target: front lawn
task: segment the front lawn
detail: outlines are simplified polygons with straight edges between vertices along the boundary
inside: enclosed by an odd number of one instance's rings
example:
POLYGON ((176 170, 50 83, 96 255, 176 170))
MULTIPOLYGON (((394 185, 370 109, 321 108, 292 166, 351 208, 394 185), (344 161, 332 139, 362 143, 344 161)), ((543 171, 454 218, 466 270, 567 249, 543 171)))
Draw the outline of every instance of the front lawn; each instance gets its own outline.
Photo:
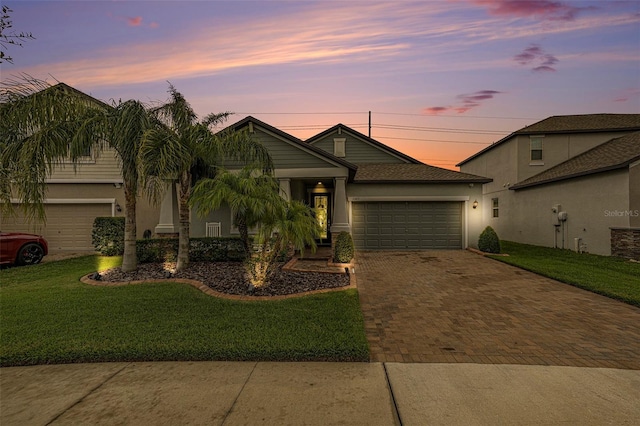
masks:
POLYGON ((489 256, 495 259, 581 288, 635 305, 640 307, 640 263, 634 263, 620 258, 576 253, 571 251, 523 244, 501 240, 502 251, 510 255, 505 257, 489 256))
POLYGON ((349 290, 278 301, 237 302, 211 297, 190 286, 177 283, 155 283, 116 287, 94 287, 79 282, 78 278, 97 269, 105 269, 117 265, 121 259, 90 256, 38 265, 0 270, 0 366, 59 363, 121 361, 192 360, 255 360, 288 361, 318 360, 339 361, 368 361, 369 355, 357 291, 349 290))

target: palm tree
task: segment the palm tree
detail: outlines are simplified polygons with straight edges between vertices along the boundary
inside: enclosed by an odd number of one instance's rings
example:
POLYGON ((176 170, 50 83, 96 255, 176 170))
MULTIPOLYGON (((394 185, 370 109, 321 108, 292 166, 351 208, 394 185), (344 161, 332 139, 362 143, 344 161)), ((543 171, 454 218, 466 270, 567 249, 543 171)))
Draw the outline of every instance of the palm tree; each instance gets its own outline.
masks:
POLYGON ((274 217, 280 214, 277 210, 282 208, 278 182, 269 175, 262 174, 251 164, 236 172, 219 169, 214 178, 205 178, 198 182, 193 189, 190 204, 196 207, 197 214, 204 216, 226 204, 230 208, 233 220, 233 225, 237 228, 243 243, 245 255, 249 256, 251 252, 251 242, 249 234, 249 230, 257 225, 259 221, 267 217, 274 217))
POLYGON ((203 216, 225 204, 230 207, 234 224, 239 230, 247 257, 246 267, 253 286, 258 287, 267 283, 274 261, 283 251, 287 251, 290 246, 303 252, 308 245, 315 251, 316 245, 315 238, 319 237, 320 231, 317 221, 309 207, 298 201, 289 202, 280 196, 278 182, 273 176, 261 173, 254 167, 248 166, 236 173, 221 169, 215 177, 201 180, 194 188, 190 203, 195 206, 199 215, 203 216), (248 233, 249 228, 256 228, 255 250, 251 250, 251 241, 248 233))
POLYGON ((108 146, 114 149, 118 156, 123 178, 123 188, 125 196, 125 227, 123 260, 121 268, 125 273, 137 269, 136 241, 137 237, 136 216, 136 200, 142 183, 146 186, 151 199, 158 199, 158 193, 153 191, 153 179, 148 177, 141 177, 140 170, 139 154, 144 134, 155 124, 144 103, 134 100, 116 103, 112 108, 93 110, 85 116, 74 136, 74 144, 81 147, 89 146, 97 140, 105 141, 98 145, 108 146))
POLYGON ((145 135, 141 153, 142 162, 146 175, 168 180, 171 184, 178 183, 179 234, 179 247, 176 270, 184 270, 189 264, 189 235, 190 231, 189 202, 193 185, 202 177, 215 175, 216 166, 226 159, 253 162, 257 162, 266 170, 272 170, 271 156, 263 145, 245 135, 232 132, 213 133, 212 128, 226 120, 230 113, 210 114, 200 121, 192 108, 183 95, 169 85, 170 101, 152 111, 165 126, 148 131, 145 135))
POLYGON ((46 220, 43 204, 46 190, 46 180, 55 165, 63 159, 69 158, 75 163, 91 147, 99 152, 108 147, 114 148, 119 157, 125 195, 125 243, 122 267, 123 271, 132 271, 137 268, 136 249, 136 198, 140 182, 138 152, 141 145, 142 135, 154 124, 143 103, 133 100, 115 103, 110 106, 94 99, 62 83, 52 86, 40 80, 26 78, 22 81, 5 85, 0 92, 0 146, 1 173, 0 196, 5 210, 10 210, 12 194, 21 201, 28 218, 46 220))

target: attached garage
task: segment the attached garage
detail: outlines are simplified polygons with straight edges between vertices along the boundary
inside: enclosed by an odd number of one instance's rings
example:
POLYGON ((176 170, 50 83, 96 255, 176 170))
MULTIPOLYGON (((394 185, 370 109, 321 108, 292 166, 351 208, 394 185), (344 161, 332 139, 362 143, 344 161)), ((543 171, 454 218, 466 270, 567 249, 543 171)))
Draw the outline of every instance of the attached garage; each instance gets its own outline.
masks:
POLYGON ((50 252, 79 251, 93 251, 92 238, 93 223, 96 217, 113 215, 114 200, 110 199, 103 200, 65 200, 65 202, 57 202, 51 199, 45 204, 46 224, 36 223, 28 223, 22 216, 14 217, 3 217, 0 227, 3 231, 15 231, 35 233, 43 235, 48 242, 50 252))
POLYGON ((369 201, 371 202, 352 202, 352 231, 356 249, 459 249, 463 248, 463 202, 450 201, 369 201))

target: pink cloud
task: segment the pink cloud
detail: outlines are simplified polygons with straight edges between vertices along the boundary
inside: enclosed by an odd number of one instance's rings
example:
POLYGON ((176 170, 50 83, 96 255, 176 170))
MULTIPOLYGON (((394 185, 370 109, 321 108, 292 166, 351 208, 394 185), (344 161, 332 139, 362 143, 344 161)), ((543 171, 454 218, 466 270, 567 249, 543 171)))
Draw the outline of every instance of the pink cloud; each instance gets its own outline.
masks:
POLYGON ((140 26, 142 23, 142 17, 138 16, 136 17, 128 17, 126 18, 129 26, 140 26))
POLYGON ((159 26, 160 25, 156 22, 152 22, 149 24, 149 28, 158 28, 159 26))
POLYGON ((441 106, 427 107, 421 110, 424 115, 437 115, 449 111, 454 111, 459 114, 463 114, 472 109, 481 106, 483 102, 492 99, 497 95, 503 93, 503 92, 492 90, 483 90, 468 94, 462 94, 455 97, 459 100, 459 103, 453 106, 449 106, 445 107, 441 106))
POLYGON ((533 17, 544 20, 567 21, 573 21, 579 13, 585 10, 592 10, 596 7, 580 7, 568 4, 566 2, 550 0, 470 0, 475 3, 488 7, 490 13, 494 15, 508 15, 520 17, 533 17))
POLYGON ((422 113, 426 115, 437 115, 446 111, 450 110, 450 107, 434 106, 436 107, 429 107, 422 109, 422 113))
POLYGON ((631 88, 624 90, 619 96, 613 99, 613 102, 627 102, 635 98, 640 98, 640 88, 631 88))
POLYGON ((554 56, 545 52, 539 45, 532 44, 521 52, 513 57, 513 60, 522 65, 533 66, 532 71, 537 72, 554 72, 557 70, 552 66, 560 61, 554 56))

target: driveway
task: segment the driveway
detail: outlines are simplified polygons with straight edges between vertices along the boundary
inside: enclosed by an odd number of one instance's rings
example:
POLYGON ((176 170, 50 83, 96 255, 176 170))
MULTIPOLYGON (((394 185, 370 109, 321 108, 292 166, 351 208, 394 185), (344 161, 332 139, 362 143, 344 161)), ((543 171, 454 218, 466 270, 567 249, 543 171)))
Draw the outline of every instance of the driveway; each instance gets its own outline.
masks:
POLYGON ((366 331, 371 351, 371 361, 396 362, 519 364, 640 369, 640 308, 635 307, 586 291, 465 251, 358 251, 356 259, 356 274, 366 331))

